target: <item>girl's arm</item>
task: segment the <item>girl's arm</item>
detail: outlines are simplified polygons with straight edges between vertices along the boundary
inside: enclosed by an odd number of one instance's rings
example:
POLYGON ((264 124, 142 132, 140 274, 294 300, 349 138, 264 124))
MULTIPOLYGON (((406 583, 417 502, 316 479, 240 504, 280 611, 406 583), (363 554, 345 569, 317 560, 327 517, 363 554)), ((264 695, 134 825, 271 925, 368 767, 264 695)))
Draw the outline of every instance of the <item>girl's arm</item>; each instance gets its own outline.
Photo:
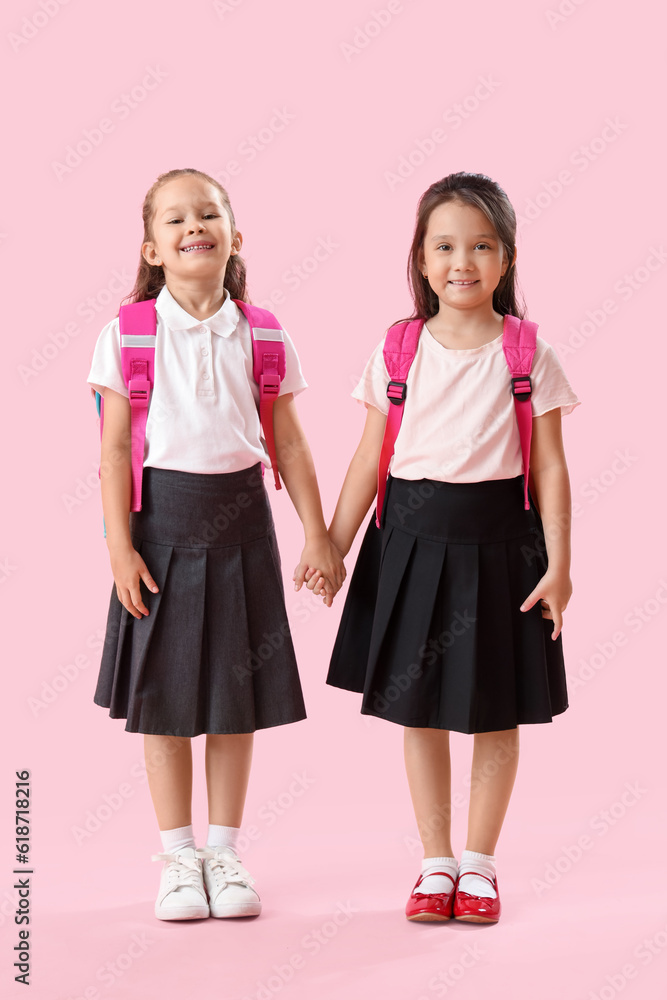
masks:
POLYGON ((102 436, 100 469, 102 502, 106 529, 106 540, 118 597, 121 602, 136 619, 150 613, 141 598, 140 579, 155 593, 158 588, 139 553, 133 547, 129 527, 129 514, 131 498, 131 451, 130 406, 129 399, 123 395, 105 387, 104 392, 104 416, 102 436))
POLYGON ((334 595, 341 587, 346 574, 341 555, 331 544, 327 531, 322 510, 320 495, 312 456, 297 414, 293 393, 286 393, 275 400, 273 411, 273 419, 278 469, 304 528, 305 543, 301 558, 294 575, 295 589, 299 590, 303 583, 305 572, 309 567, 320 571, 328 582, 325 603, 330 607, 334 595))
POLYGON ((548 570, 521 606, 522 611, 528 611, 538 600, 542 599, 542 616, 554 620, 554 627, 551 637, 555 641, 562 628, 562 615, 572 594, 572 585, 570 577, 570 563, 571 495, 569 477, 563 448, 560 406, 533 419, 530 460, 531 480, 535 489, 535 500, 542 519, 547 550, 548 570))
POLYGON ((346 556, 377 492, 377 479, 379 459, 386 422, 386 415, 372 405, 366 404, 367 408, 366 422, 360 442, 350 464, 329 530, 330 538, 343 557, 346 556))

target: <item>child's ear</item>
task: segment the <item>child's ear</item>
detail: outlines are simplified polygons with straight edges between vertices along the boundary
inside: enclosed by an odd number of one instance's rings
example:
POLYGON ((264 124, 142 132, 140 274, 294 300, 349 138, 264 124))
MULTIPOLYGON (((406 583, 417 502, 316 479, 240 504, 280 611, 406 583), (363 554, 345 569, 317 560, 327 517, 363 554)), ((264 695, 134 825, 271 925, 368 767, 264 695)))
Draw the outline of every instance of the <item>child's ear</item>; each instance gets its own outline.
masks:
POLYGON ((146 262, 154 266, 158 263, 156 251, 152 242, 147 242, 142 245, 141 251, 142 255, 146 262))

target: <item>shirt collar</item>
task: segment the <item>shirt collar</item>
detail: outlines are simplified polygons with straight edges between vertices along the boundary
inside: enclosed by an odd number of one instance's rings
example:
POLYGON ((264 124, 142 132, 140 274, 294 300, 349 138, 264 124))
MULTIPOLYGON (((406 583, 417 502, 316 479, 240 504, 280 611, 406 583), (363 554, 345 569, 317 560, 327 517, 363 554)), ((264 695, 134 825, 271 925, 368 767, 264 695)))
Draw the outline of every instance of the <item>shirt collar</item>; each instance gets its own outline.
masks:
POLYGON ((189 330, 204 325, 217 334, 225 338, 230 336, 237 327, 239 320, 239 310, 231 297, 228 289, 224 288, 224 300, 219 310, 213 315, 204 320, 199 320, 187 313, 174 298, 165 284, 160 291, 156 299, 156 310, 167 326, 173 330, 189 330))

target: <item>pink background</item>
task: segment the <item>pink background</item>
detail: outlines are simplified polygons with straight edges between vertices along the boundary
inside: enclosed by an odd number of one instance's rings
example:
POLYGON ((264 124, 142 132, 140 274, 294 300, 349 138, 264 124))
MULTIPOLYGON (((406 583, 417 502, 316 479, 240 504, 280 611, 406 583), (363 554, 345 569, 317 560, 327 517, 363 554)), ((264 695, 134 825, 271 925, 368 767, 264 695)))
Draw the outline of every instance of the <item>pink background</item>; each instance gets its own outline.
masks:
MULTIPOLYGON (((664 637, 667 579, 661 488, 664 484, 664 326, 659 297, 665 254, 662 32, 647 0, 631 4, 594 0, 461 4, 414 0, 324 4, 266 1, 101 3, 16 0, 3 8, 5 146, 0 248, 5 283, 3 413, 5 487, 0 579, 5 641, 2 809, 0 816, 0 978, 4 995, 26 996, 13 982, 14 770, 32 770, 32 993, 39 998, 251 997, 330 998, 377 996, 414 1000, 492 996, 549 1000, 659 996, 667 973, 664 846, 664 637), (551 725, 522 727, 520 773, 496 854, 504 913, 497 926, 410 924, 402 914, 421 859, 404 771, 401 728, 359 715, 359 697, 323 684, 344 595, 329 609, 289 586, 301 546, 300 524, 285 492, 271 497, 279 532, 288 603, 309 715, 303 723, 258 733, 245 825, 257 834, 242 855, 261 886, 265 912, 258 921, 164 925, 153 918, 159 837, 141 765, 142 739, 92 703, 111 582, 96 475, 100 441, 86 379, 95 339, 131 286, 140 249, 140 202, 160 171, 195 165, 227 183, 243 240, 253 300, 274 306, 297 345, 310 387, 297 402, 317 463, 327 518, 360 434, 364 410, 348 396, 367 357, 387 325, 410 310, 404 273, 418 197, 435 180, 458 169, 486 173, 503 185, 523 222, 518 239, 518 271, 530 314, 558 354, 583 405, 563 422, 574 504, 572 595, 563 630, 571 707, 551 725), (53 165, 105 119, 97 146, 60 178, 53 165), (291 277, 322 239, 336 246, 303 280, 291 277), (105 820, 84 840, 75 833, 98 810, 105 820), (262 137, 254 158, 247 154, 251 135, 262 137)), ((463 851, 472 736, 453 734, 454 852, 463 851)), ((201 739, 197 739, 194 824, 199 844, 207 834, 201 739)))

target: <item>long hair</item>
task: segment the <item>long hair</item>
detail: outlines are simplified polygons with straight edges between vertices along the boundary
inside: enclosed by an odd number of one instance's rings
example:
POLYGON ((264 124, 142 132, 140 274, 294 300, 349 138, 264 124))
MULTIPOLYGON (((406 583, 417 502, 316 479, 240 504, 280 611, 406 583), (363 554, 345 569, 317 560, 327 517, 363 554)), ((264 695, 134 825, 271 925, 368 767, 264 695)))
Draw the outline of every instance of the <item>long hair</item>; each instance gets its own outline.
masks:
MULTIPOLYGON (((418 206, 414 234, 408 260, 407 271, 408 282, 414 305, 413 315, 397 322, 416 319, 428 320, 438 312, 439 300, 422 271, 421 262, 424 240, 432 211, 442 204, 454 201, 466 203, 481 210, 493 225, 511 262, 514 255, 517 225, 515 212, 506 194, 498 184, 485 175, 476 173, 458 172, 447 176, 431 185, 421 197, 418 206)), ((521 319, 525 318, 525 303, 519 304, 516 265, 511 263, 493 294, 493 309, 502 315, 514 315, 521 319)))
MULTIPOLYGON (((160 187, 171 180, 184 175, 195 175, 205 180, 218 189, 231 222, 232 236, 237 232, 235 220, 228 193, 217 180, 203 172, 192 168, 174 169, 160 175, 145 196, 142 209, 144 229, 143 243, 154 240, 152 225, 155 208, 155 196, 160 187)), ((165 284, 165 276, 162 266, 149 264, 140 252, 140 259, 133 290, 121 301, 126 302, 137 302, 155 298, 165 284)), ((246 288, 246 263, 238 253, 229 257, 224 277, 224 286, 229 292, 231 298, 249 301, 246 288)))

